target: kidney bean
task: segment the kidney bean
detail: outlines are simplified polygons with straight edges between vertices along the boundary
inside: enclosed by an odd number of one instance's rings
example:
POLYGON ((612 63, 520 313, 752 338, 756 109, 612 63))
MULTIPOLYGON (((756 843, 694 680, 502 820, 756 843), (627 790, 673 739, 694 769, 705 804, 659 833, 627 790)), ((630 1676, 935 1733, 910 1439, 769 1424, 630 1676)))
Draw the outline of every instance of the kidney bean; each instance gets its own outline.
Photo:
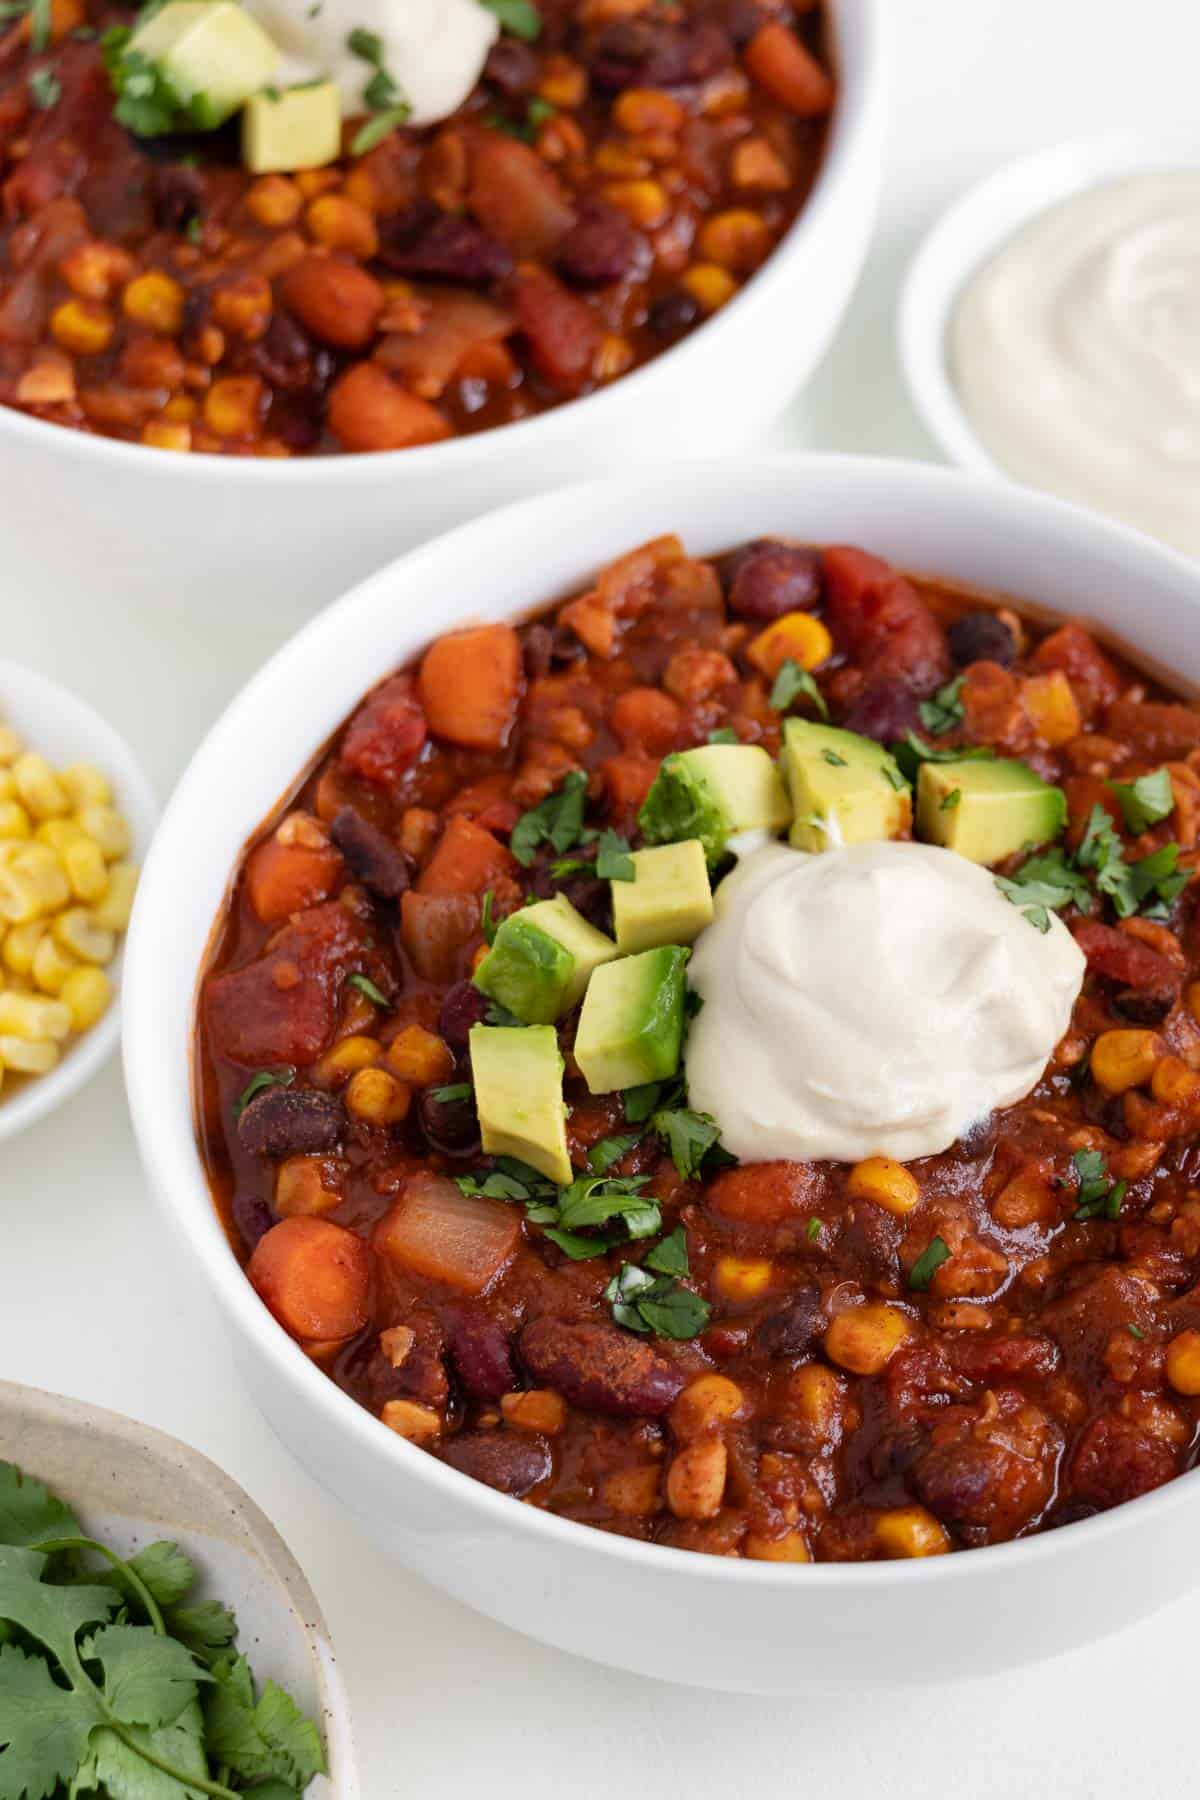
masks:
POLYGON ((275 388, 290 393, 296 391, 306 392, 314 383, 322 392, 333 372, 334 362, 328 351, 319 348, 294 318, 284 311, 275 310, 263 339, 252 347, 249 357, 249 364, 275 388))
POLYGON ((509 97, 532 93, 536 86, 540 70, 538 57, 531 48, 513 36, 501 36, 488 53, 484 69, 484 80, 509 97))
POLYGON ((486 287, 504 279, 514 267, 514 257, 504 245, 471 220, 437 213, 423 215, 419 210, 384 223, 378 260, 397 272, 474 287, 486 287))
POLYGON ((755 1333, 755 1344, 772 1356, 797 1356, 806 1353, 823 1331, 825 1323, 820 1292, 814 1284, 798 1290, 781 1309, 762 1321, 755 1333))
POLYGON ((1178 1471, 1178 1452, 1163 1439, 1152 1437, 1132 1422, 1110 1414, 1102 1414, 1089 1421, 1076 1444, 1071 1467, 1072 1485, 1075 1495, 1104 1509, 1119 1504, 1168 1482, 1178 1471))
POLYGON ((448 990, 441 1005, 438 1028, 439 1034, 454 1050, 463 1051, 467 1048, 471 1026, 484 1022, 488 1004, 486 997, 469 981, 460 981, 448 990))
POLYGON ((612 91, 633 87, 667 88, 702 83, 730 64, 733 50, 728 35, 713 23, 678 26, 637 17, 618 20, 604 27, 594 38, 589 64, 593 85, 612 91))
POLYGON ((907 732, 918 730, 920 725, 918 701, 911 689, 896 680, 871 682, 861 690, 842 722, 845 729, 870 738, 882 744, 890 744, 902 740, 907 732))
POLYGON ((626 217, 601 201, 589 200, 582 204, 576 222, 559 244, 556 260, 561 274, 573 286, 585 289, 600 288, 614 284, 637 270, 635 265, 645 260, 645 247, 626 217))
POLYGON ((159 230, 175 233, 183 233, 191 220, 202 214, 206 182, 200 172, 177 163, 155 165, 151 180, 151 200, 155 223, 159 230))
POLYGON ((345 805, 334 816, 330 829, 333 842, 342 853, 355 878, 382 899, 396 899, 409 885, 409 865, 407 857, 385 834, 372 824, 353 806, 345 805))
POLYGON ((283 273, 276 284, 283 303, 315 337, 338 348, 363 349, 370 343, 386 301, 382 285, 362 267, 339 256, 308 254, 283 273))
POLYGON ((649 328, 660 338, 666 341, 673 341, 683 336, 696 325, 701 315, 701 307, 694 297, 682 289, 661 296, 652 304, 648 317, 649 328))
POLYGON ((514 1390, 518 1384, 508 1335, 499 1323, 483 1311, 472 1310, 461 1313, 455 1320, 451 1329, 449 1346, 451 1359, 461 1384, 472 1397, 486 1401, 496 1401, 504 1394, 514 1390))
POLYGON ((1112 999, 1113 1010, 1123 1019, 1134 1025, 1152 1027, 1162 1023, 1175 1005, 1176 993, 1169 990, 1138 990, 1130 988, 1117 992, 1112 999))
POLYGON ((1012 667, 1017 658, 1017 645, 1010 627, 995 612, 978 611, 962 615, 949 626, 947 636, 951 654, 956 665, 961 668, 977 661, 992 661, 1007 669, 1012 667))
POLYGON ((312 1089, 294 1089, 276 1085, 263 1090, 242 1111, 237 1127, 239 1142, 251 1154, 274 1157, 313 1153, 333 1148, 341 1138, 347 1123, 343 1105, 337 1096, 312 1089))
POLYGON ((686 1376, 672 1361, 652 1347, 611 1326, 599 1324, 575 1324, 543 1317, 524 1327, 519 1342, 519 1356, 535 1380, 560 1392, 572 1404, 584 1410, 619 1416, 659 1416, 667 1411, 686 1383, 686 1376))
POLYGON ((545 1439, 531 1434, 498 1430, 466 1432, 441 1446, 438 1452, 442 1460, 462 1473, 507 1494, 521 1497, 550 1475, 553 1466, 550 1448, 545 1439))
POLYGON ((253 1250, 259 1241, 276 1221, 267 1202, 261 1196, 249 1194, 242 1190, 236 1190, 231 1205, 232 1218, 247 1250, 253 1250))
POLYGON ((752 546, 748 555, 740 561, 733 577, 729 599, 731 610, 746 618, 767 623, 791 611, 808 611, 819 605, 822 597, 821 553, 804 547, 764 540, 752 546))
POLYGON ((480 1133, 473 1097, 456 1100, 439 1099, 434 1089, 427 1089, 419 1096, 418 1115, 423 1133, 432 1147, 447 1154, 460 1156, 472 1153, 478 1148, 480 1133))
POLYGON ((957 1527, 966 1541, 975 1545, 1010 1538, 1039 1512, 1050 1495, 1050 1466, 1009 1451, 1000 1441, 966 1438, 958 1442, 941 1444, 927 1451, 915 1467, 915 1486, 924 1504, 944 1523, 957 1527))

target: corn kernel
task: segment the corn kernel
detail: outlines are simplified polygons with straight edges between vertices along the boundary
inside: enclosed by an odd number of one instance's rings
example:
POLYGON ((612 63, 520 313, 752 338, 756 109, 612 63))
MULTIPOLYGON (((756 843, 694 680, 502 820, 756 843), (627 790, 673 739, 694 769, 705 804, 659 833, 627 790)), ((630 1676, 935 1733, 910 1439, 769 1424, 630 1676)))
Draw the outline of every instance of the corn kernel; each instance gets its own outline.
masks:
POLYGON ((1189 1329, 1178 1333, 1169 1343, 1166 1354, 1166 1374, 1168 1382, 1177 1393, 1190 1397, 1200 1396, 1200 1331, 1189 1329))
POLYGON ((951 1547, 948 1535, 938 1520, 923 1507, 915 1505, 890 1509, 881 1513, 875 1524, 875 1538, 877 1546, 887 1558, 909 1558, 945 1554, 951 1547))
POLYGON ((439 1436, 442 1429, 442 1421, 438 1413, 427 1407, 405 1400, 393 1400, 385 1403, 381 1410, 380 1419, 388 1428, 409 1441, 418 1444, 439 1436))
POLYGON ((686 1439, 703 1435, 737 1417, 745 1405, 745 1395, 737 1383, 720 1374, 707 1374, 694 1379, 676 1399, 670 1410, 669 1421, 672 1430, 677 1438, 686 1439))
POLYGON ((388 1046, 386 1057, 389 1068, 402 1080, 414 1086, 425 1087, 448 1082, 454 1070, 454 1057, 447 1044, 436 1034, 418 1025, 410 1025, 402 1029, 388 1046))
POLYGON ((1162 1051, 1161 1040, 1151 1030, 1117 1029, 1102 1033, 1094 1042, 1089 1071, 1097 1085, 1109 1094, 1120 1094, 1145 1084, 1150 1078, 1162 1051))
POLYGON ((337 1207, 343 1198, 327 1158, 318 1156, 294 1155, 282 1162, 277 1173, 274 1197, 275 1211, 281 1217, 318 1216, 337 1207))
POLYGON ((18 757, 11 767, 18 795, 29 812, 38 820, 66 814, 70 811, 69 799, 62 785, 44 757, 35 752, 27 751, 18 757))
POLYGON ((8 726, 0 725, 0 765, 8 765, 13 763, 21 753, 23 746, 22 741, 16 731, 8 726))
POLYGON ((341 185, 342 176, 338 169, 326 167, 296 172, 294 179, 297 188, 306 199, 311 199, 337 188, 341 185))
POLYGON ((117 934, 124 932, 129 924, 139 873, 136 864, 118 863, 110 866, 108 874, 108 883, 105 893, 92 907, 92 918, 96 925, 117 934))
POLYGON ((833 641, 827 628, 809 613, 796 611, 781 616, 755 637, 747 647, 747 656, 769 680, 773 680, 786 660, 796 661, 802 669, 811 671, 822 665, 833 654, 833 641))
POLYGON ((715 1285, 725 1298, 736 1301, 749 1301, 761 1294, 770 1283, 774 1267, 769 1260, 724 1255, 717 1260, 714 1271, 715 1285))
POLYGON ((638 148, 615 141, 611 141, 598 145, 592 153, 592 165, 597 174, 630 179, 635 179, 648 175, 652 166, 638 148))
POLYGON ((14 975, 29 976, 33 971, 36 951, 47 929, 45 921, 39 919, 12 926, 5 936, 0 954, 5 967, 14 975))
POLYGON ((345 1102, 348 1111, 355 1117, 368 1124, 384 1127, 399 1123, 408 1113, 411 1097, 408 1088, 382 1068, 362 1068, 353 1075, 346 1089, 345 1102))
POLYGON ((1049 746, 1056 747, 1066 743, 1078 736, 1082 728, 1080 711, 1068 678, 1060 668, 1046 673, 1025 678, 1021 685, 1021 700, 1025 711, 1039 737, 1049 746))
POLYGON ((714 313, 738 292, 738 284, 726 268, 718 268, 715 263, 694 263, 680 277, 680 285, 706 313, 714 313))
POLYGON ((666 191, 659 182, 648 178, 607 183, 603 191, 605 198, 640 228, 652 230, 664 224, 670 215, 671 203, 666 191))
POLYGON ((60 260, 57 271, 74 294, 91 301, 103 301, 109 298, 115 286, 128 279, 136 266, 129 254, 115 245, 97 240, 89 240, 77 245, 60 260))
POLYGON ((24 807, 17 800, 8 800, 0 803, 0 841, 9 840, 23 840, 32 837, 32 823, 24 807))
POLYGON ((730 157, 730 178, 734 186, 747 190, 756 190, 764 192, 784 192, 791 186, 792 177, 786 163, 764 137, 753 137, 744 140, 735 146, 730 157))
POLYGON ((526 1392, 505 1394, 500 1401, 501 1411, 506 1423, 517 1429, 553 1436, 561 1432, 566 1424, 566 1404, 559 1394, 551 1390, 531 1390, 526 1392))
POLYGON ((588 72, 579 64, 566 56, 552 54, 547 59, 538 87, 539 97, 553 106, 568 111, 578 110, 586 98, 588 89, 588 72))
POLYGON ((831 1361, 854 1374, 871 1375, 881 1373, 911 1333, 912 1325, 908 1317, 896 1308, 885 1303, 870 1302, 839 1313, 832 1321, 825 1334, 824 1347, 831 1361))
POLYGON ((676 135, 682 130, 687 118, 686 108, 675 97, 661 90, 649 88, 628 88, 619 94, 612 107, 613 120, 619 129, 633 136, 661 133, 676 135))
POLYGON ((306 211, 305 222, 310 236, 317 242, 331 249, 344 251, 362 261, 368 261, 378 253, 379 240, 374 218, 364 207, 340 194, 325 194, 311 201, 306 211))
POLYGON ((792 1529, 777 1537, 770 1538, 754 1533, 748 1534, 743 1543, 743 1553, 748 1559, 771 1562, 794 1563, 806 1563, 811 1560, 805 1537, 799 1529, 792 1529))
POLYGON ((593 374, 597 381, 610 381, 625 373, 632 364, 634 357, 633 347, 629 340, 615 333, 605 333, 594 361, 593 374))
POLYGON ((248 191, 245 204, 256 222, 270 229, 291 225, 299 216, 302 205, 302 197, 295 183, 283 174, 270 174, 256 181, 248 191))
POLYGON ((60 991, 60 999, 70 1010, 75 1032, 83 1032, 91 1028, 106 1012, 113 998, 113 985, 102 970, 94 967, 75 968, 66 978, 60 991))
POLYGON ((60 947, 83 962, 105 965, 112 960, 116 946, 114 934, 96 924, 86 908, 72 907, 57 914, 52 923, 51 929, 60 947))
POLYGON ((0 802, 8 802, 16 799, 16 786, 15 779, 10 769, 0 768, 0 802))
POLYGON ((160 449, 184 453, 192 449, 192 432, 189 424, 165 419, 150 420, 142 429, 141 442, 146 445, 160 449))
POLYGON ((1185 1106, 1194 1101, 1200 1092, 1200 1073, 1192 1069, 1179 1056, 1167 1055, 1155 1064, 1151 1081, 1151 1090, 1153 1098, 1165 1105, 1185 1106))
POLYGON ((72 819, 59 817, 45 820, 37 826, 34 835, 38 842, 47 844, 61 854, 68 844, 87 840, 86 834, 78 823, 72 819))
POLYGON ((112 799, 111 785, 99 769, 85 762, 75 762, 59 772, 59 780, 67 794, 72 806, 78 810, 91 805, 109 805, 112 799))
POLYGON ((60 1051, 58 1043, 48 1039, 23 1039, 16 1036, 0 1035, 0 1063, 6 1071, 24 1074, 43 1074, 53 1069, 59 1061, 60 1051))
POLYGON ((54 309, 50 317, 50 331, 56 342, 64 349, 75 355, 84 356, 100 354, 109 346, 115 331, 115 321, 111 312, 100 301, 75 297, 63 302, 54 309))
POLYGON ((13 924, 20 924, 56 911, 67 903, 70 896, 69 883, 55 852, 47 846, 31 843, 20 846, 0 867, 0 916, 13 924))
POLYGON ((752 273, 766 257, 771 247, 771 233, 765 222, 757 213, 745 208, 735 208, 716 214, 703 225, 698 236, 697 247, 701 258, 740 275, 752 273))
POLYGON ((851 1199, 871 1201, 898 1216, 908 1214, 918 1205, 921 1196, 918 1182, 905 1166, 884 1156, 866 1158, 851 1169, 847 1183, 847 1193, 851 1199))
POLYGON ((107 866, 99 845, 92 840, 81 836, 80 840, 66 845, 60 852, 74 898, 87 903, 99 901, 106 893, 108 886, 107 866))
POLYGON ((131 848, 131 836, 129 827, 123 816, 112 807, 100 805, 89 805, 80 809, 77 815, 78 821, 88 836, 96 842, 107 862, 115 862, 126 856, 131 848))
POLYGON ((69 1008, 56 1000, 17 993, 10 990, 0 990, 0 1034, 9 1034, 28 1039, 64 1039, 71 1031, 71 1017, 69 1008))
POLYGON ((183 326, 185 297, 183 288, 168 275, 159 270, 151 270, 134 277, 125 288, 122 299, 124 313, 137 323, 166 336, 176 336, 183 326))
POLYGON ((365 1035, 352 1035, 339 1041, 313 1067, 313 1076, 318 1083, 324 1085, 340 1085, 358 1071, 374 1064, 379 1059, 381 1047, 377 1040, 365 1035))
POLYGON ((269 326, 273 307, 272 291, 269 283, 261 273, 246 271, 225 278, 212 292, 213 318, 224 332, 254 342, 264 335, 269 326))
POLYGON ((61 993, 68 979, 80 966, 78 960, 64 951, 42 921, 43 934, 36 946, 33 958, 31 973, 35 985, 44 992, 61 997, 61 993))
POLYGON ((203 413, 205 425, 219 436, 225 438, 253 436, 258 427, 265 391, 260 379, 255 376, 229 376, 216 380, 204 398, 203 413))

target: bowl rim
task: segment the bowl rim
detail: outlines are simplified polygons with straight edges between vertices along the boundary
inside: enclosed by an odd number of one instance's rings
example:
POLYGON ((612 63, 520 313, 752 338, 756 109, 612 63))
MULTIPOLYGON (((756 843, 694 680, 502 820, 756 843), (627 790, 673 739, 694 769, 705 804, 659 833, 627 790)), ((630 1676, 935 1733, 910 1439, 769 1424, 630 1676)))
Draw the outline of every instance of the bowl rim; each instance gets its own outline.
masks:
POLYGON ((654 396, 655 385, 676 385, 689 369, 702 376, 699 361, 737 326, 750 329, 759 300, 791 280, 793 257, 804 249, 807 237, 841 206, 845 189, 863 152, 875 157, 883 123, 887 36, 886 0, 829 0, 839 66, 838 93, 825 152, 813 187, 795 220, 763 265, 727 305, 666 351, 602 388, 526 419, 430 444, 396 450, 281 459, 224 456, 210 451, 170 455, 157 448, 92 434, 0 406, 0 438, 52 450, 57 441, 63 452, 87 463, 111 462, 115 474, 156 473, 166 480, 201 485, 226 478, 259 486, 349 485, 384 471, 450 476, 462 467, 485 461, 498 444, 513 451, 547 451, 571 435, 605 425, 624 407, 654 396), (861 50, 846 64, 841 64, 847 18, 850 13, 861 50))
MULTIPOLYGON (((418 589, 425 563, 451 553, 468 566, 497 530, 525 536, 550 524, 556 511, 585 505, 612 517, 615 495, 668 476, 739 486, 784 478, 799 488, 810 473, 841 482, 857 478, 946 502, 965 493, 994 511, 1016 513, 1068 540, 1083 535, 1119 562, 1136 557, 1192 591, 1187 601, 1200 612, 1200 566, 1138 531, 1050 495, 912 460, 827 453, 774 454, 660 465, 630 476, 590 480, 512 503, 445 532, 395 559, 316 615, 276 652, 237 694, 197 748, 166 809, 143 876, 130 933, 123 1049, 132 1120, 150 1190, 208 1279, 241 1349, 267 1360, 280 1383, 355 1445, 391 1482, 415 1480, 461 1503, 499 1529, 654 1573, 668 1579, 717 1587, 740 1586, 798 1594, 805 1584, 870 1590, 912 1584, 972 1581, 1009 1564, 1079 1554, 1190 1501, 1200 1479, 1200 1468, 1182 1473, 1163 1487, 1064 1528, 955 1555, 907 1561, 807 1564, 801 1578, 788 1566, 702 1555, 638 1541, 519 1504, 381 1428, 377 1419, 336 1385, 276 1323, 247 1281, 219 1222, 198 1151, 189 1099, 186 1126, 178 1129, 167 1117, 175 1085, 167 1068, 179 1051, 177 1024, 155 1023, 154 917, 170 915, 173 838, 186 840, 191 812, 211 795, 208 763, 227 758, 226 744, 244 744, 264 698, 285 684, 290 666, 312 664, 311 650, 393 586, 399 572, 418 589)), ((188 1003, 184 1051, 190 1068, 197 987, 188 1003)), ((518 616, 514 606, 494 616, 518 616)))
MULTIPOLYGON (((66 735, 77 731, 88 748, 80 751, 80 758, 99 763, 113 785, 114 797, 131 826, 135 852, 142 860, 148 852, 157 821, 158 807, 150 781, 128 743, 96 708, 51 676, 9 658, 0 659, 0 706, 6 693, 18 689, 37 714, 53 718, 66 735)), ((0 1091, 0 1144, 47 1116, 83 1086, 108 1060, 119 1042, 122 1007, 125 943, 120 943, 111 973, 115 993, 106 1013, 88 1031, 68 1041, 61 1061, 45 1074, 24 1079, 16 1091, 0 1091)), ((25 733, 31 751, 41 748, 30 733, 25 733)))
POLYGON ((895 320, 895 340, 907 390, 919 417, 943 454, 958 467, 1005 480, 1016 480, 987 447, 962 404, 948 365, 948 330, 955 306, 973 275, 1020 230, 1059 203, 1091 187, 1141 173, 1200 165, 1200 132, 1193 126, 1165 125, 1158 130, 1119 130, 1052 143, 1004 162, 967 187, 932 221, 904 271, 895 320))

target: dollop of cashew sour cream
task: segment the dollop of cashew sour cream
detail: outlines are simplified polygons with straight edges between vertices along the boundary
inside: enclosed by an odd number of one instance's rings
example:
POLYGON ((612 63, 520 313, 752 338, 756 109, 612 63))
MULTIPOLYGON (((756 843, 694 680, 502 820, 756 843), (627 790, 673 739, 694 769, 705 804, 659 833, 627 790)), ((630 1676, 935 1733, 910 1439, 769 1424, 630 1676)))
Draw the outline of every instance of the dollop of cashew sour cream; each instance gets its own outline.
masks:
POLYGON ((353 117, 376 110, 364 96, 377 68, 384 70, 411 110, 408 123, 421 126, 445 118, 462 104, 479 80, 488 52, 501 30, 496 15, 474 0, 246 0, 247 8, 281 50, 280 86, 320 79, 332 80, 340 87, 343 117, 353 117), (381 48, 376 63, 350 48, 353 33, 365 33, 377 39, 381 48))
POLYGON ((1200 549, 1200 171, 1150 173, 1106 182, 1058 203, 1016 234, 971 280, 960 299, 950 328, 949 359, 963 407, 984 446, 1012 476, 1120 517, 1195 555, 1200 549))
POLYGON ((717 889, 714 920, 695 944, 688 978, 705 1003, 691 1028, 685 1057, 690 1105, 715 1117, 726 1149, 747 1161, 831 1159, 852 1163, 874 1154, 906 1161, 943 1151, 989 1111, 1016 1102, 1035 1086, 1068 1025, 1084 974, 1084 956, 1057 915, 1043 934, 997 889, 993 874, 952 851, 919 843, 875 842, 812 856, 773 842, 747 856, 717 889))

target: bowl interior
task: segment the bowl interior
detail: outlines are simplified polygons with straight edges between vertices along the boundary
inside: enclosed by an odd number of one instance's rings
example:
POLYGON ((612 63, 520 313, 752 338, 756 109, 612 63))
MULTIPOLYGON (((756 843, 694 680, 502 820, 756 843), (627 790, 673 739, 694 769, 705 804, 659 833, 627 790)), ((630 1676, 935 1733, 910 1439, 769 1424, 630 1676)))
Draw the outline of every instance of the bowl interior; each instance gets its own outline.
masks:
POLYGON ((1071 195, 1102 182, 1145 171, 1194 167, 1200 159, 1200 130, 1193 128, 1152 133, 1123 133, 1061 144, 1009 163, 970 189, 942 215, 922 242, 909 267, 901 295, 897 328, 900 356, 910 395, 923 421, 948 458, 961 467, 988 474, 1005 473, 979 438, 960 402, 948 361, 948 332, 957 301, 973 274, 1025 224, 1071 195))
MULTIPOLYGON (((85 702, 48 677, 10 661, 0 660, 0 721, 14 728, 30 748, 43 754, 57 768, 78 760, 93 763, 112 783, 116 804, 130 823, 133 840, 133 860, 144 863, 157 815, 153 792, 132 751, 112 726, 85 702)), ((89 1032, 68 1041, 60 1063, 46 1075, 32 1077, 6 1076, 0 1096, 0 1141, 17 1133, 55 1107, 94 1073, 113 1051, 119 1036, 120 1002, 125 950, 123 942, 108 972, 118 992, 108 1012, 89 1032)))

